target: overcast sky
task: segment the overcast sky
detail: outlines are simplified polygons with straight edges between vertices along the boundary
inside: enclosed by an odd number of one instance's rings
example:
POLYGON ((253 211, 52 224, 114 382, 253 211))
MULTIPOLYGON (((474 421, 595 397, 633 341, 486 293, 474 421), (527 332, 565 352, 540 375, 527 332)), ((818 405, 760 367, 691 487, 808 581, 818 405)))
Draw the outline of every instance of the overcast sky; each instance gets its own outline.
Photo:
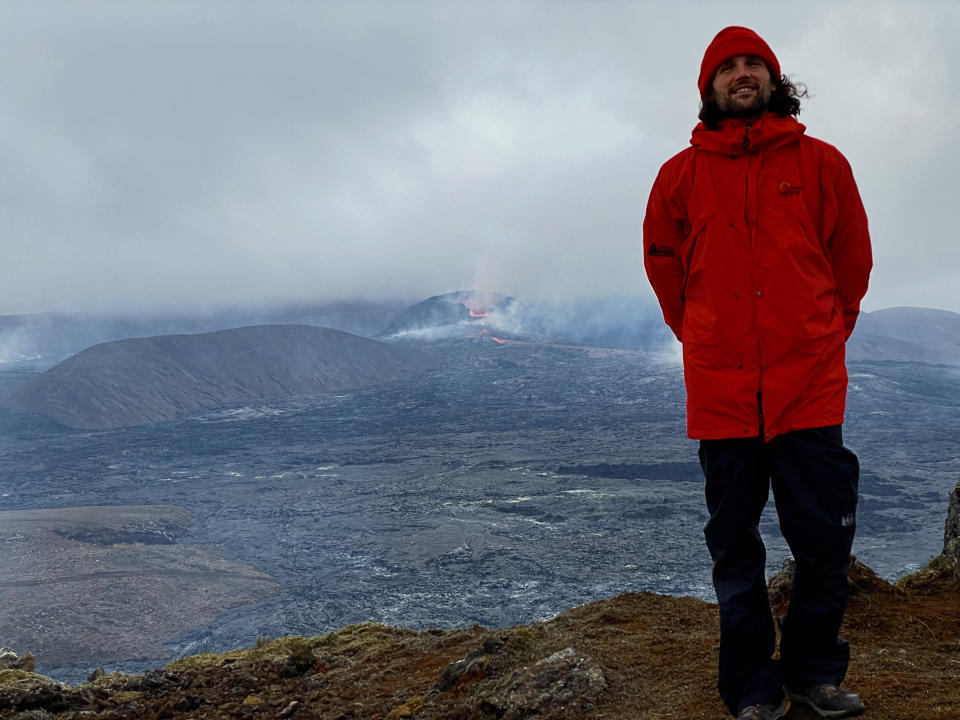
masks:
POLYGON ((718 29, 733 23, 753 27, 770 42, 785 72, 811 89, 800 118, 810 133, 840 147, 854 168, 871 223, 876 265, 865 310, 909 304, 960 311, 960 241, 957 217, 960 165, 960 2, 950 2, 513 2, 401 1, 260 2, 6 1, 0 7, 0 314, 61 310, 172 310, 343 298, 417 298, 469 287, 539 298, 638 294, 652 300, 642 268, 641 225, 649 188, 662 162, 687 145, 698 107, 696 80, 703 51, 718 29))

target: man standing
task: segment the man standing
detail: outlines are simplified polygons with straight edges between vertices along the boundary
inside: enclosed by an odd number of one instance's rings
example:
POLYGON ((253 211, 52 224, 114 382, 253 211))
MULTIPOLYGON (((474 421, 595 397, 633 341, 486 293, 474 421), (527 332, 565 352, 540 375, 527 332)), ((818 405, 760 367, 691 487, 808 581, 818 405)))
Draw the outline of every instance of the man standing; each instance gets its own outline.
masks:
POLYGON ((745 27, 728 27, 718 33, 704 53, 698 84, 703 106, 690 145, 663 165, 651 192, 644 222, 645 267, 668 324, 683 345, 688 435, 699 440, 710 519, 705 528, 720 613, 719 691, 730 712, 742 720, 772 720, 783 717, 791 701, 808 705, 824 717, 843 717, 863 711, 858 696, 840 688, 849 660, 849 647, 838 635, 848 598, 849 555, 854 535, 859 466, 856 456, 843 446, 841 433, 846 391, 845 343, 854 327, 872 264, 866 216, 847 160, 834 147, 808 136, 796 118, 804 92, 782 75, 776 56, 761 37, 745 27), (780 660, 774 660, 776 634, 765 583, 765 550, 757 526, 772 484, 781 529, 797 563, 789 609, 780 626, 780 660))

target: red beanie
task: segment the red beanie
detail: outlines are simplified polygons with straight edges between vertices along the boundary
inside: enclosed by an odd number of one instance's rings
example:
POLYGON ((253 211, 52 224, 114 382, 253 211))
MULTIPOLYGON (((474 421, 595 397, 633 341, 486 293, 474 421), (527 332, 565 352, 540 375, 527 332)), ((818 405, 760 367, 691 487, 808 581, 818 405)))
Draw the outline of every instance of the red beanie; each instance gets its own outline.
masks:
POLYGON ((716 35, 706 50, 701 66, 698 85, 702 97, 711 84, 717 68, 727 59, 740 55, 754 55, 759 57, 765 62, 774 82, 780 81, 781 72, 778 60, 766 42, 755 32, 745 27, 731 26, 723 29, 716 35))

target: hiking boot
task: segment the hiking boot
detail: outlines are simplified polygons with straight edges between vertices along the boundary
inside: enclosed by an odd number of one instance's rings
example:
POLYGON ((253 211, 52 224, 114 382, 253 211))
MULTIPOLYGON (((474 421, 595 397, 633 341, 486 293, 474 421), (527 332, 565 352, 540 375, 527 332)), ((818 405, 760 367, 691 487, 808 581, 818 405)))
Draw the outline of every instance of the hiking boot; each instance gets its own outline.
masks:
POLYGON ((864 709, 862 702, 856 694, 831 684, 823 684, 803 689, 785 689, 787 696, 795 702, 807 705, 815 712, 824 718, 842 718, 861 714, 864 709))
POLYGON ((765 704, 749 706, 741 710, 737 717, 737 720, 781 720, 785 717, 785 713, 789 710, 790 704, 789 698, 785 698, 779 705, 769 705, 765 704))

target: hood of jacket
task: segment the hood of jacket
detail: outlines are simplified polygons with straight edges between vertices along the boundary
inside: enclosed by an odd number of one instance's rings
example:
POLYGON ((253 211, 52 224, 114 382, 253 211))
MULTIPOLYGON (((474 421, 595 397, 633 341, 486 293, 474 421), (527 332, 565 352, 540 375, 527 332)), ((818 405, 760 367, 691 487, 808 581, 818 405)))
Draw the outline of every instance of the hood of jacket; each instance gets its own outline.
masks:
POLYGON ((743 155, 753 152, 772 150, 795 140, 804 134, 806 127, 791 116, 782 117, 769 112, 748 126, 744 121, 733 118, 722 120, 718 129, 710 130, 701 122, 694 128, 690 142, 699 149, 731 155, 743 155))

